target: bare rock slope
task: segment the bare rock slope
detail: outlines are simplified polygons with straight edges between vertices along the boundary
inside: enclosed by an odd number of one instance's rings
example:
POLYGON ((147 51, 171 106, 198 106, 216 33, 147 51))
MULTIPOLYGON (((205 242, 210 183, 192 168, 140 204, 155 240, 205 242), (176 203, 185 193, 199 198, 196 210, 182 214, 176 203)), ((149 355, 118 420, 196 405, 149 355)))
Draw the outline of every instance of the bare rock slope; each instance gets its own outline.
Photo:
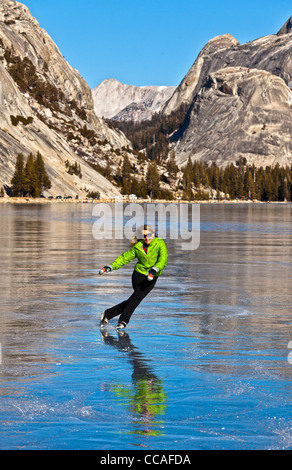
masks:
POLYGON ((235 163, 243 157, 250 164, 260 166, 292 164, 292 32, 290 19, 277 34, 261 38, 241 46, 231 35, 217 37, 208 42, 187 74, 163 110, 163 114, 167 115, 176 110, 184 103, 189 107, 184 124, 173 136, 173 146, 178 164, 183 167, 189 159, 210 163, 214 162, 220 166, 235 163))
POLYGON ((233 67, 220 70, 210 75, 204 86, 194 100, 188 114, 186 122, 175 148, 178 164, 183 166, 189 157, 211 164, 213 162, 220 166, 237 161, 241 158, 246 158, 247 163, 259 166, 274 165, 278 163, 282 165, 291 164, 292 150, 292 92, 281 78, 264 71, 239 67, 233 67))
POLYGON ((191 68, 185 76, 171 98, 165 104, 162 110, 164 114, 169 114, 179 108, 182 103, 191 104, 192 100, 199 91, 209 74, 228 67, 232 67, 236 66, 268 71, 277 76, 280 76, 288 85, 292 80, 292 58, 291 54, 292 46, 292 38, 291 17, 278 33, 260 38, 245 44, 240 45, 236 39, 228 34, 216 37, 210 40, 202 50, 191 68))
POLYGON ((103 195, 111 196, 119 193, 116 188, 85 162, 98 153, 102 157, 113 148, 131 145, 123 134, 110 128, 95 114, 91 90, 79 73, 68 64, 53 41, 32 16, 26 6, 16 1, 1 0, 0 9, 0 78, 1 82, 0 97, 0 186, 8 186, 14 171, 17 154, 21 152, 26 155, 40 151, 44 159, 47 170, 52 183, 51 194, 86 195, 88 191, 98 191, 103 195), (68 174, 65 163, 67 159, 72 165, 77 161, 82 171, 82 178, 68 174))

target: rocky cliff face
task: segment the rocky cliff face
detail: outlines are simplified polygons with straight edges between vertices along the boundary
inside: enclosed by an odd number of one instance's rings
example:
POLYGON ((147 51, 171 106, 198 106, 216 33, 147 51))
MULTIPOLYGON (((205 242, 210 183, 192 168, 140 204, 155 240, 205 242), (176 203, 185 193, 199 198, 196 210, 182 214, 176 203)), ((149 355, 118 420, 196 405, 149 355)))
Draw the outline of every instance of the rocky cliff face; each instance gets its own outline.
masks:
POLYGON ((171 98, 165 104, 162 109, 163 115, 168 115, 172 112, 177 110, 183 104, 189 105, 196 94, 199 90, 207 74, 211 72, 211 69, 217 70, 223 66, 224 59, 228 49, 235 47, 239 44, 237 40, 227 33, 226 35, 216 37, 210 40, 200 53, 195 62, 173 94, 171 98))
POLYGON ((210 75, 193 102, 175 148, 178 165, 184 165, 189 157, 210 164, 215 161, 219 167, 237 161, 241 158, 246 158, 248 164, 259 166, 274 165, 278 163, 283 166, 292 162, 292 92, 281 78, 264 71, 239 67, 233 67, 220 70, 210 75))
POLYGON ((292 163, 292 85, 292 35, 290 18, 277 35, 267 36, 240 46, 235 39, 228 35, 217 37, 209 41, 180 85, 163 109, 164 116, 179 108, 183 102, 190 106, 183 126, 173 137, 177 163, 181 166, 185 165, 189 158, 209 163, 215 162, 220 166, 235 162, 242 157, 246 158, 247 162, 259 166, 273 165, 277 163, 284 165, 292 163))
POLYGON ((13 174, 17 153, 21 152, 25 155, 39 151, 43 156, 52 185, 51 194, 85 195, 87 191, 97 191, 105 195, 118 194, 118 190, 85 162, 90 161, 105 165, 104 158, 110 158, 115 148, 127 147, 131 145, 122 133, 109 128, 95 113, 91 90, 80 74, 67 63, 53 41, 32 16, 26 6, 16 1, 1 0, 0 9, 0 77, 1 82, 0 127, 0 186, 8 184, 13 174), (81 165, 82 179, 75 175, 68 175, 65 164, 66 159, 72 164, 76 161, 81 165))
POLYGON ((140 121, 151 119, 153 114, 159 112, 163 105, 170 97, 173 93, 176 87, 170 87, 164 86, 160 87, 150 86, 138 87, 124 84, 114 79, 105 80, 92 91, 96 116, 117 120, 125 121, 129 120, 140 121))
POLYGON ((202 86, 208 75, 222 69, 235 66, 269 71, 273 74, 280 77, 288 84, 292 81, 292 60, 291 51, 292 47, 291 22, 291 17, 277 35, 272 35, 261 38, 246 44, 240 45, 237 40, 228 34, 211 39, 199 54, 195 62, 178 87, 170 99, 162 109, 163 113, 167 115, 179 108, 181 104, 185 103, 190 104, 202 86))

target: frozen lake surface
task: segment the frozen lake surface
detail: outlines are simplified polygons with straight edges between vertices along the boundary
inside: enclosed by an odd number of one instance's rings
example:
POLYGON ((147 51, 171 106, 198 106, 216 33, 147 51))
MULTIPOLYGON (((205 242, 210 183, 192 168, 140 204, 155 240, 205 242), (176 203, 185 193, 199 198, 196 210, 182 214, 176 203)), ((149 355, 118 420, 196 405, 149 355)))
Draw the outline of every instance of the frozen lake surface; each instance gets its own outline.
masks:
POLYGON ((100 312, 130 296, 132 264, 110 274, 99 277, 97 268, 111 262, 128 247, 128 240, 96 241, 92 235, 92 204, 58 204, 24 205, 0 204, 0 337, 1 349, 0 380, 0 449, 192 450, 201 449, 292 449, 291 387, 292 369, 292 302, 291 285, 292 263, 292 206, 288 204, 201 204, 201 242, 198 251, 182 251, 176 240, 168 240, 169 264, 152 292, 137 309, 127 329, 118 333, 113 322, 101 332, 99 326, 100 312))

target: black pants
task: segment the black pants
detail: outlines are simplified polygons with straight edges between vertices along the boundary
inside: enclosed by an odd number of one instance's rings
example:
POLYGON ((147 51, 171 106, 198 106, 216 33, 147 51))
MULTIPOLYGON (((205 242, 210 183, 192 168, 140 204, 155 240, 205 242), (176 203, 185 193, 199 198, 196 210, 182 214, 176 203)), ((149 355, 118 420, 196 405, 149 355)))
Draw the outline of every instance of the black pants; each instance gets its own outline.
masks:
POLYGON ((148 281, 146 276, 134 270, 132 276, 132 284, 134 291, 132 295, 128 299, 113 307, 105 311, 107 320, 109 320, 120 314, 119 322, 124 322, 127 324, 130 320, 132 314, 137 307, 153 288, 158 280, 156 276, 152 281, 148 281))

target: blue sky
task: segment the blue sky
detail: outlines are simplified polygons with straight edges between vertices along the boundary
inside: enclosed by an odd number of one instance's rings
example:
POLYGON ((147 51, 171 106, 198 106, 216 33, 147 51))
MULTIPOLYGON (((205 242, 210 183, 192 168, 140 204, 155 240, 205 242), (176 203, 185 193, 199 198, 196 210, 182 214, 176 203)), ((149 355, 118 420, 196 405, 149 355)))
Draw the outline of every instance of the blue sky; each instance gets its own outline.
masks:
POLYGON ((199 52, 209 40, 215 36, 228 33, 234 36, 241 44, 263 36, 276 33, 292 14, 291 0, 245 0, 240 2, 228 0, 146 0, 24 0, 23 2, 30 10, 32 14, 53 39, 68 62, 80 72, 92 89, 105 79, 114 78, 124 83, 138 86, 149 85, 159 85, 177 86, 194 62, 199 52))

